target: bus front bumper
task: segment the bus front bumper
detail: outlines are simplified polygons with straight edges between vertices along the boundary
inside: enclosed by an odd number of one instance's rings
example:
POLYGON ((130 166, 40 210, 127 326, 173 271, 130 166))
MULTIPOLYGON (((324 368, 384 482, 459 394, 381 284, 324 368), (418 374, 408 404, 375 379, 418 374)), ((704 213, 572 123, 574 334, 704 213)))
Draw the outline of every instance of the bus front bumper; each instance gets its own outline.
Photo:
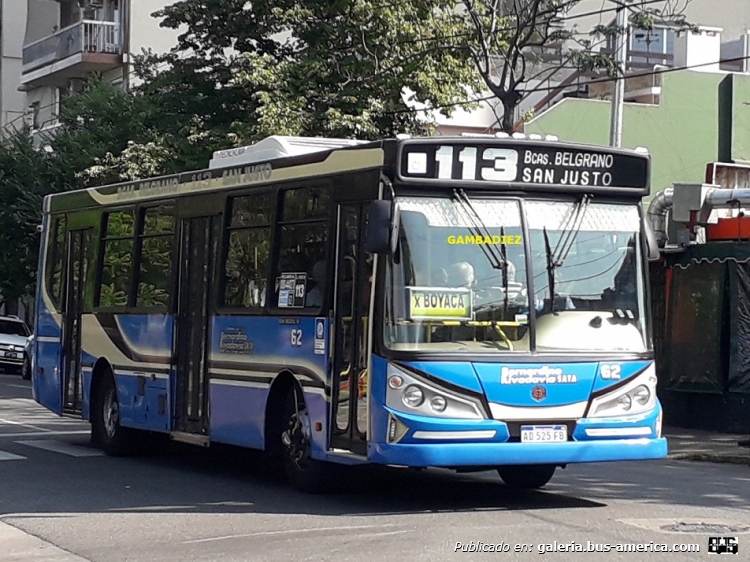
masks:
POLYGON ((446 467, 495 466, 521 464, 564 464, 617 461, 661 459, 667 456, 667 440, 663 438, 637 438, 633 439, 613 439, 590 441, 571 441, 563 443, 498 443, 494 442, 460 443, 443 443, 438 446, 418 444, 395 444, 375 443, 371 444, 368 460, 373 463, 419 467, 446 467))

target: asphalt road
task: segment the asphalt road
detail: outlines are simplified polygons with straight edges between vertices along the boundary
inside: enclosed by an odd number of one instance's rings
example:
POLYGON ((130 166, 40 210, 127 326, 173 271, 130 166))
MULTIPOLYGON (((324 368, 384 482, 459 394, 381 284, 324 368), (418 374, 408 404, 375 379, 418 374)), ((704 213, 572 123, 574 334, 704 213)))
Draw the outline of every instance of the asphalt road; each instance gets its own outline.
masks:
POLYGON ((740 556, 727 558, 750 560, 750 471, 747 466, 673 461, 579 465, 560 470, 544 491, 521 493, 507 489, 495 473, 462 474, 436 470, 412 471, 401 469, 346 469, 337 493, 314 497, 291 490, 282 479, 258 469, 258 454, 227 448, 205 450, 173 445, 149 457, 109 458, 88 446, 88 424, 56 417, 32 402, 29 384, 12 375, 0 375, 0 561, 34 562, 271 561, 341 561, 566 560, 685 561, 718 559, 708 552, 708 536, 737 536, 740 556), (659 545, 698 545, 700 552, 667 553, 653 551, 659 545), (617 545, 644 545, 641 552, 616 552, 617 545), (575 552, 577 543, 584 549, 610 546, 610 552, 575 552))

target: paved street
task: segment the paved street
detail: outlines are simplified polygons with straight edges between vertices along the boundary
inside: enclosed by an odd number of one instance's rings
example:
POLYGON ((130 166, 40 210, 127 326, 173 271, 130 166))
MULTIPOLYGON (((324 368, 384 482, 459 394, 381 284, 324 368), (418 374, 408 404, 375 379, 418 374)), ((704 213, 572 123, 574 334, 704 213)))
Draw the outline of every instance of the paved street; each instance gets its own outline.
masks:
POLYGON ((708 535, 739 536, 740 560, 750 554, 750 468, 742 465, 676 461, 570 466, 558 474, 544 492, 516 493, 509 491, 494 473, 459 475, 443 471, 349 470, 338 494, 308 497, 256 469, 257 455, 232 449, 202 450, 174 446, 155 456, 123 459, 109 458, 88 447, 87 424, 55 417, 34 404, 28 383, 16 376, 0 374, 0 560, 130 562, 213 560, 245 561, 338 560, 366 561, 507 559, 512 560, 713 560, 707 549, 708 535), (615 552, 615 544, 699 544, 701 553, 615 552), (609 553, 538 552, 539 545, 556 543, 613 545, 609 553), (471 541, 495 545, 502 542, 510 544, 510 553, 455 552, 457 542, 470 546, 471 541), (516 545, 532 545, 533 553, 513 553, 516 545))

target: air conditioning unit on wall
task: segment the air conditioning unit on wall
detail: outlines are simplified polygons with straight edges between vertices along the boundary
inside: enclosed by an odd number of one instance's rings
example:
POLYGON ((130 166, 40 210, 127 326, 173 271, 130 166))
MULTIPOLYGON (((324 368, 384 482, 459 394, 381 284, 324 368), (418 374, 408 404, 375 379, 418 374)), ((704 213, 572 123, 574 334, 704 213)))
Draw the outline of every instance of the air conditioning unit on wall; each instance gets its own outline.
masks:
POLYGON ((72 94, 77 94, 83 92, 85 85, 85 80, 78 78, 74 78, 69 80, 68 85, 68 91, 72 94))

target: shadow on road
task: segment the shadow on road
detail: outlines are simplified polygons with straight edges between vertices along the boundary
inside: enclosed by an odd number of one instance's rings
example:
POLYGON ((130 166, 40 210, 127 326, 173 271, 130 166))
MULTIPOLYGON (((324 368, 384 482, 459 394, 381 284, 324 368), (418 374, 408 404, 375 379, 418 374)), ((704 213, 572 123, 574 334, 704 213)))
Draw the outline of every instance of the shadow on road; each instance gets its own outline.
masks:
MULTIPOLYGON (((746 509, 750 502, 750 471, 744 466, 665 461, 572 465, 558 472, 545 491, 519 492, 505 486, 496 473, 462 474, 440 470, 414 470, 378 467, 341 467, 337 472, 337 489, 331 494, 314 496, 292 490, 279 473, 269 474, 257 452, 226 446, 199 449, 172 442, 151 456, 124 458, 95 457, 75 458, 31 448, 26 461, 11 461, 0 464, 0 514, 27 517, 88 513, 207 513, 211 514, 256 513, 328 515, 356 515, 452 512, 601 508, 616 500, 637 500, 656 503, 746 509)), ((65 441, 87 445, 87 436, 74 436, 65 441)))

